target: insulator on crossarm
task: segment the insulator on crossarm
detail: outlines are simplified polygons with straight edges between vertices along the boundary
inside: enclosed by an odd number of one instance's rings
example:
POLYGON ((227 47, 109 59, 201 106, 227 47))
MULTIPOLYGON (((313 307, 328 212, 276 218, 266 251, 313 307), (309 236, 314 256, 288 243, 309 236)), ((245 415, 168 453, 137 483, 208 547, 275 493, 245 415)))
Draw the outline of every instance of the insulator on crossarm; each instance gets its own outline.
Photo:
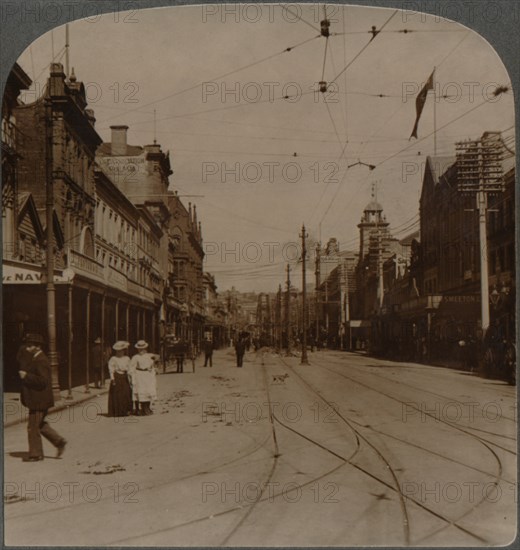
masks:
POLYGON ((320 22, 321 30, 321 35, 325 37, 329 37, 329 33, 330 21, 327 19, 325 19, 320 22))

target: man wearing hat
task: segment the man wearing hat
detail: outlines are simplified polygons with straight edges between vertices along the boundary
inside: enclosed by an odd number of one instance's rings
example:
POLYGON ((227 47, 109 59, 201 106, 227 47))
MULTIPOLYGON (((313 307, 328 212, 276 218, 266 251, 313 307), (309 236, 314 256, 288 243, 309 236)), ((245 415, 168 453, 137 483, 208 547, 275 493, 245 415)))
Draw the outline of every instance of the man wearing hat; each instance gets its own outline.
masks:
POLYGON ((52 389, 52 381, 50 364, 48 359, 41 349, 43 344, 43 337, 38 334, 30 333, 25 336, 26 350, 31 356, 23 368, 19 373, 22 385, 21 394, 21 403, 29 409, 28 430, 29 453, 23 462, 36 462, 44 459, 41 435, 42 435, 56 447, 58 459, 63 453, 67 441, 61 436, 44 421, 49 409, 54 405, 52 389))

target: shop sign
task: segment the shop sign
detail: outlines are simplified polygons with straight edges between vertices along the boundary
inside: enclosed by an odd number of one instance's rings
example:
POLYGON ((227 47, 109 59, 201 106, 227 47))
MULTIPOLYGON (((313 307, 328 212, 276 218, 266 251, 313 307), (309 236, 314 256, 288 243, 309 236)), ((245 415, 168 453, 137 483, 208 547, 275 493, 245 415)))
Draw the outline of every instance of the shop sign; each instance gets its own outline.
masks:
POLYGON ((444 296, 443 301, 446 303, 454 303, 458 304, 469 303, 480 303, 480 295, 476 294, 472 295, 462 295, 444 296))
POLYGON ((2 270, 3 278, 3 284, 39 284, 45 281, 44 273, 36 270, 18 266, 4 265, 2 270))

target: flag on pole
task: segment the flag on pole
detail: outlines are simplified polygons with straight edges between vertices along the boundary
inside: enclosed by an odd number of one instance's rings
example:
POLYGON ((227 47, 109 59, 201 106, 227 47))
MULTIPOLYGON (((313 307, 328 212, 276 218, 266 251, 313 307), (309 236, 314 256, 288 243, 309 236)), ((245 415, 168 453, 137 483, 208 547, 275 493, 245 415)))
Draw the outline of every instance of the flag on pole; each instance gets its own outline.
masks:
POLYGON ((433 70, 428 80, 424 86, 419 93, 416 99, 416 119, 410 139, 413 137, 417 139, 418 137, 417 133, 418 125, 424 106, 427 96, 428 91, 434 89, 433 79, 435 70, 433 70))

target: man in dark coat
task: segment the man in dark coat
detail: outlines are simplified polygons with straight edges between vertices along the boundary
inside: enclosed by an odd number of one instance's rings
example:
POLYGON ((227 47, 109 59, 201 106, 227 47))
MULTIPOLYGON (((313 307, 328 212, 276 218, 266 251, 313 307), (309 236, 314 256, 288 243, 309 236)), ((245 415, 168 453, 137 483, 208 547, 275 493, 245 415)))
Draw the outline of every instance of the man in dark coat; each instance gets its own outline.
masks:
POLYGON ((212 366, 213 343, 212 341, 209 337, 207 337, 204 342, 204 350, 205 358, 204 367, 207 367, 208 361, 211 368, 212 366))
POLYGON ((237 367, 242 367, 244 354, 245 352, 246 347, 246 343, 244 339, 243 338, 239 338, 235 345, 236 356, 237 360, 237 367))
POLYGON ((101 338, 99 337, 94 340, 93 345, 91 351, 90 364, 93 370, 94 374, 94 380, 95 388, 101 389, 104 385, 104 375, 105 363, 108 361, 105 361, 105 355, 102 348, 101 338))
POLYGON ((26 462, 36 462, 44 459, 41 434, 57 448, 57 457, 62 456, 67 441, 62 437, 44 421, 48 411, 54 404, 51 373, 49 361, 41 348, 43 344, 43 337, 38 334, 27 334, 26 339, 26 349, 32 356, 19 372, 22 384, 21 395, 21 402, 29 409, 28 430, 29 452, 28 457, 23 459, 26 462))

